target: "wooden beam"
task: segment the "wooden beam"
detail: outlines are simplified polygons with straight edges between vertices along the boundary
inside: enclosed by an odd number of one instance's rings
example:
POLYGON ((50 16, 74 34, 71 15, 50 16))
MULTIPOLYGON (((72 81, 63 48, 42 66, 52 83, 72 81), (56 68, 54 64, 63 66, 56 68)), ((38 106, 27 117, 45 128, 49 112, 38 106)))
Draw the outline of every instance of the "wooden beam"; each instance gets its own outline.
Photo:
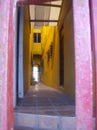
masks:
POLYGON ((36 20, 32 19, 34 20, 30 20, 30 22, 58 22, 58 20, 36 20))
POLYGON ((19 2, 16 3, 19 5, 27 5, 36 4, 40 4, 44 2, 48 2, 55 1, 57 0, 15 0, 19 2))
POLYGON ((43 6, 54 7, 61 8, 61 5, 48 4, 35 4, 39 6, 43 6))

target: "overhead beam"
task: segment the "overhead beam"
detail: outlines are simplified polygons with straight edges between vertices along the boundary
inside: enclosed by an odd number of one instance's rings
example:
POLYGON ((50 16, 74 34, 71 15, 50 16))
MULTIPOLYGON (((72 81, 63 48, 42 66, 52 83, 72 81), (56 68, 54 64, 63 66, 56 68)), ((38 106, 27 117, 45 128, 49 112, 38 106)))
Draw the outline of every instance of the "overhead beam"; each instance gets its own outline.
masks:
POLYGON ((49 4, 35 4, 39 6, 43 6, 54 7, 61 8, 61 5, 49 4))
POLYGON ((58 22, 58 20, 30 20, 30 22, 58 22))
MULTIPOLYGON (((18 5, 31 5, 31 4, 40 4, 44 2, 51 2, 51 1, 56 1, 56 0, 17 0, 18 2, 17 2, 18 5)), ((58 1, 58 0, 57 1, 58 1)))

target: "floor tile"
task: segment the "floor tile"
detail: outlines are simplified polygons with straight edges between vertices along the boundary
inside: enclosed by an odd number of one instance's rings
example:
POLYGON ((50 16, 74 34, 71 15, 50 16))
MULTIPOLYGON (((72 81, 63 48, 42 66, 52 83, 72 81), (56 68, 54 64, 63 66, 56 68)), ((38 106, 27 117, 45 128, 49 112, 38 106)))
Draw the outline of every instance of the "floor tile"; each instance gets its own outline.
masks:
POLYGON ((55 89, 47 86, 41 83, 36 84, 35 86, 31 86, 28 92, 23 99, 19 99, 18 104, 19 105, 15 108, 15 112, 27 113, 38 114, 45 115, 43 114, 50 115, 63 115, 63 116, 68 114, 69 115, 75 116, 75 103, 74 99, 55 89))

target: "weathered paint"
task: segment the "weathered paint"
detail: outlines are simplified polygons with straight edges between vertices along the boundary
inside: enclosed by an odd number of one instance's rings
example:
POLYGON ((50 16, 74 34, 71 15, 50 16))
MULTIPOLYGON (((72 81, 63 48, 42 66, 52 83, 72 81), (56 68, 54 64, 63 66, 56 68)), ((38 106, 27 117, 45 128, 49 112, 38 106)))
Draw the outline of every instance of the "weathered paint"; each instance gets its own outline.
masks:
MULTIPOLYGON (((13 112, 13 46, 14 40, 13 38, 14 26, 11 25, 15 25, 13 23, 13 11, 12 13, 13 9, 13 1, 11 0, 10 2, 9 15, 8 34, 8 45, 7 60, 7 114, 6 112, 7 118, 7 130, 11 130, 12 129, 14 124, 14 120, 12 119, 14 119, 13 112)), ((2 122, 4 123, 4 121, 2 122)), ((6 124, 2 124, 4 125, 6 124)))
POLYGON ((74 18, 74 28, 75 46, 75 57, 76 81, 76 122, 77 124, 76 129, 79 130, 93 130, 92 122, 93 110, 92 90, 92 69, 91 56, 92 58, 91 49, 91 43, 90 26, 90 22, 89 5, 89 1, 87 0, 73 0, 74 18))
MULTIPOLYGON (((94 46, 95 51, 94 49, 95 53, 94 51, 95 57, 95 68, 96 66, 95 70, 96 68, 95 72, 96 71, 95 75, 96 73, 96 118, 97 116, 97 0, 92 0, 91 3, 91 10, 92 18, 91 16, 92 20, 92 33, 94 46)), ((96 130, 97 130, 97 117, 96 119, 96 130)))
POLYGON ((12 51, 12 47, 13 41, 11 37, 12 31, 12 26, 11 28, 12 22, 12 15, 14 15, 10 12, 12 12, 12 7, 11 3, 12 4, 10 0, 6 0, 4 1, 0 1, 0 11, 1 9, 0 14, 0 130, 5 130, 13 128, 13 118, 12 114, 13 116, 12 99, 12 80, 13 82, 12 77, 13 71, 12 66, 13 66, 12 62, 12 58, 13 54, 12 51))

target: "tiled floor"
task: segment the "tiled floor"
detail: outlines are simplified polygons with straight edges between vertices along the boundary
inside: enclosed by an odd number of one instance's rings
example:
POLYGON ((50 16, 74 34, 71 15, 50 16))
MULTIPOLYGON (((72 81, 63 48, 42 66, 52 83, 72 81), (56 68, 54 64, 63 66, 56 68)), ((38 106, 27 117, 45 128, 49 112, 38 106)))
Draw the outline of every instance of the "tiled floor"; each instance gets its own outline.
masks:
POLYGON ((74 99, 55 89, 48 87, 45 85, 41 83, 36 84, 35 86, 31 86, 31 87, 27 94, 25 95, 24 99, 20 100, 18 105, 15 109, 16 112, 27 113, 37 114, 44 115, 52 115, 67 116, 67 115, 70 116, 75 116, 75 104, 74 99))

